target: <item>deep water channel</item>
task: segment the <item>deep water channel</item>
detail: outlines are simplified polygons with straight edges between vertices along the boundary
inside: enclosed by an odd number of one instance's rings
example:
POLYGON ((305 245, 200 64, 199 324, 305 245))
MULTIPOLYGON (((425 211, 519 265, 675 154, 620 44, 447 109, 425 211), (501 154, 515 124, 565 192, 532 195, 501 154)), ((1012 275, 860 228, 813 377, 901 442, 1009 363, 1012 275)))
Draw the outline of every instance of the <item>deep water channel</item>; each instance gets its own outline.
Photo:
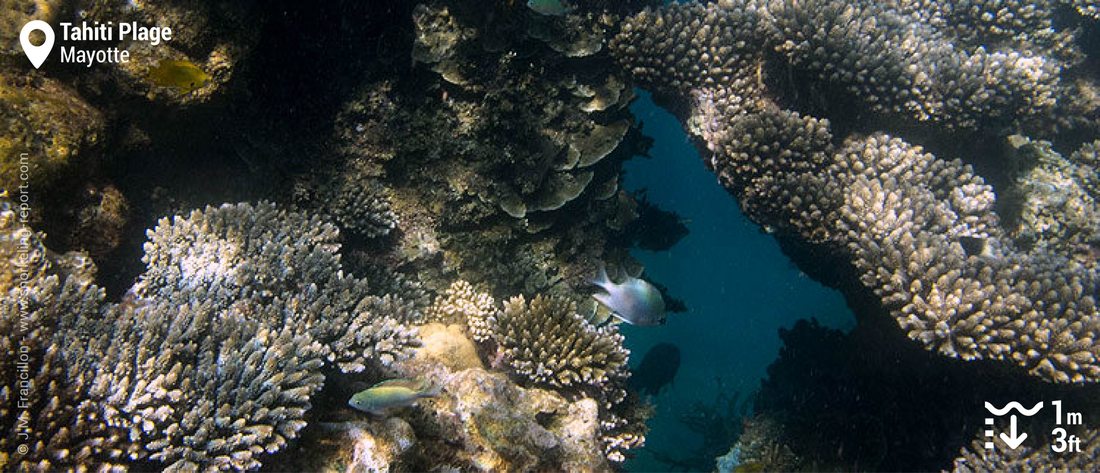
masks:
POLYGON ((701 445, 703 439, 680 422, 682 416, 691 414, 696 402, 713 403, 720 391, 741 393, 741 399, 750 398, 780 349, 779 328, 792 326, 797 319, 815 317, 825 326, 848 328, 855 322, 840 293, 819 284, 800 271, 781 252, 777 243, 743 215, 735 199, 719 185, 715 176, 707 168, 676 119, 651 101, 648 95, 639 91, 640 98, 631 106, 636 117, 644 123, 643 132, 653 138, 652 159, 637 158, 626 163, 625 189, 631 190, 646 189, 649 200, 661 208, 679 213, 691 232, 668 251, 656 252, 635 249, 634 256, 646 266, 645 277, 668 287, 672 295, 685 301, 687 313, 671 314, 666 325, 657 327, 624 327, 633 367, 639 362, 650 347, 663 341, 679 346, 682 361, 674 382, 653 399, 656 406, 645 448, 625 465, 629 471, 668 471, 671 466, 654 458, 654 452, 684 457, 701 445))

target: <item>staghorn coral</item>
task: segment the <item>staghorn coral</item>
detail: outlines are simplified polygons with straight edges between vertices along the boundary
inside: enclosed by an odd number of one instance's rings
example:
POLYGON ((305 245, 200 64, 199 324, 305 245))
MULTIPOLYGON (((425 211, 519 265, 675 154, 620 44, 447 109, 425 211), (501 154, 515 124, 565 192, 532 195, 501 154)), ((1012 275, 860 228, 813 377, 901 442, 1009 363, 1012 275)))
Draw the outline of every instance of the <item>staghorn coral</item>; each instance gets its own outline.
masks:
POLYGON ((282 316, 280 308, 242 302, 220 310, 210 301, 195 301, 181 305, 175 302, 159 301, 146 303, 121 315, 112 332, 99 333, 89 355, 99 354, 100 371, 87 389, 87 396, 103 403, 104 422, 126 432, 132 459, 146 458, 164 463, 170 470, 205 469, 251 470, 260 466, 259 455, 278 451, 305 426, 304 414, 310 407, 310 399, 323 385, 321 345, 292 326, 265 328, 267 321, 282 316))
POLYGON ((215 307, 226 308, 243 300, 276 305, 297 315, 289 321, 275 320, 270 322, 293 324, 298 332, 306 332, 326 346, 323 355, 346 371, 361 371, 363 359, 377 359, 386 363, 408 355, 410 347, 415 345, 415 332, 404 328, 399 319, 417 317, 406 313, 415 310, 412 306, 396 310, 390 301, 372 295, 363 281, 343 273, 338 255, 337 229, 317 218, 278 210, 272 203, 262 203, 255 206, 249 204, 229 205, 193 212, 186 218, 162 219, 159 225, 149 232, 143 260, 149 267, 135 287, 137 296, 184 303, 189 301, 199 289, 215 307), (376 312, 379 307, 390 307, 383 313, 376 312))
MULTIPOLYGON (((612 51, 640 81, 682 94, 695 87, 712 93, 727 117, 737 109, 752 108, 770 78, 770 61, 779 61, 827 91, 835 91, 861 103, 867 112, 900 117, 956 129, 995 129, 1023 124, 1041 126, 1043 120, 1072 121, 1057 99, 1073 97, 1059 80, 1059 72, 1073 63, 1057 56, 1070 47, 1068 30, 1041 29, 1055 38, 1029 38, 1004 46, 981 34, 969 48, 958 48, 960 33, 980 34, 963 20, 982 19, 990 11, 977 4, 965 12, 947 12, 923 7, 923 3, 822 0, 809 2, 728 0, 709 4, 676 4, 644 11, 626 19, 612 44, 612 51), (1041 43, 1050 46, 1046 49, 1031 46, 1041 43), (765 58, 768 48, 777 54, 765 58)), ((1019 23, 1009 22, 1013 32, 1028 32, 1032 23, 1051 23, 1048 15, 1019 23)), ((1030 4, 1017 9, 1033 13, 1030 4)))
POLYGON ((966 359, 1011 359, 1039 376, 1059 382, 1079 382, 1100 377, 1094 333, 1098 327, 1094 297, 1097 281, 1093 272, 1058 255, 1045 252, 1024 253, 1015 250, 1001 235, 992 210, 993 192, 959 163, 936 161, 897 139, 884 146, 863 147, 859 161, 872 175, 840 176, 851 179, 846 186, 847 196, 840 208, 839 226, 847 230, 848 250, 865 286, 873 289, 901 326, 913 338, 945 354, 966 359), (894 177, 882 164, 902 164, 893 168, 903 174, 894 177), (966 244, 975 243, 977 247, 968 249, 966 244))
MULTIPOLYGON (((71 465, 108 466, 146 460, 161 462, 171 470, 259 468, 259 456, 281 450, 305 425, 311 397, 323 386, 322 366, 329 362, 346 372, 364 370, 367 363, 388 365, 407 357, 418 343, 416 332, 399 322, 416 309, 390 296, 372 296, 363 282, 340 271, 336 228, 315 218, 277 210, 271 203, 215 206, 170 220, 164 219, 148 233, 146 272, 120 305, 104 303, 103 292, 81 276, 42 275, 28 288, 12 288, 4 299, 2 324, 36 321, 31 357, 38 361, 36 384, 51 388, 31 392, 55 397, 35 400, 40 418, 33 423, 44 440, 16 462, 28 468, 49 469, 71 465)), ((14 423, 14 412, 3 411, 3 423, 14 423)), ((17 244, 18 238, 7 238, 5 244, 17 244)))
POLYGON ((1072 4, 1080 14, 1089 17, 1094 20, 1100 19, 1100 4, 1094 0, 1072 0, 1072 4))
MULTIPOLYGON (((770 41, 792 66, 805 70, 819 79, 842 88, 861 100, 874 112, 885 112, 951 127, 970 128, 998 123, 1011 124, 1050 117, 1054 108, 1061 64, 1049 56, 1036 56, 1025 50, 987 50, 981 46, 964 50, 952 41, 952 36, 936 28, 936 22, 921 21, 880 2, 816 0, 807 2, 784 1, 770 2, 767 8, 770 41)), ((976 31, 972 28, 959 27, 965 31, 976 31)))

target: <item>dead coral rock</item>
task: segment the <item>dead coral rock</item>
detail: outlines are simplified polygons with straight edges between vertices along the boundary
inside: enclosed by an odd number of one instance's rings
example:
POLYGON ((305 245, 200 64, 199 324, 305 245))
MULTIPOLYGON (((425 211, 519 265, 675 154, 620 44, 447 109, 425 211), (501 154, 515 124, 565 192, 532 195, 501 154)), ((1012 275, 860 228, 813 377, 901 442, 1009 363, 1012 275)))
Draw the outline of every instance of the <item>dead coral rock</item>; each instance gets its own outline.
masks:
POLYGON ((429 323, 418 328, 418 332, 422 342, 423 346, 415 352, 412 362, 434 363, 439 364, 452 371, 458 371, 474 368, 485 368, 478 355, 476 347, 466 334, 463 325, 446 325, 439 323, 429 323))
POLYGON ((15 76, 5 73, 0 75, 0 166, 0 187, 14 194, 20 185, 27 185, 37 194, 43 193, 48 185, 54 182, 77 164, 85 165, 95 160, 89 148, 101 139, 104 127, 102 115, 69 88, 51 79, 15 76))
POLYGON ((555 392, 538 389, 524 389, 511 382, 502 374, 472 369, 456 373, 447 380, 444 388, 450 395, 435 406, 437 414, 452 421, 441 424, 445 438, 459 439, 464 447, 458 454, 476 471, 523 471, 542 470, 579 471, 610 471, 599 447, 598 434, 598 405, 589 398, 570 403, 555 392))
POLYGON ((95 257, 102 256, 115 249, 122 241, 130 211, 129 203, 123 194, 113 185, 97 186, 89 184, 81 194, 79 201, 80 207, 76 210, 75 221, 69 235, 65 246, 72 248, 83 248, 95 257))
POLYGON ((61 0, 0 0, 0 33, 0 52, 4 55, 13 55, 22 56, 23 52, 18 39, 19 33, 24 24, 31 20, 51 21, 65 2, 61 0))

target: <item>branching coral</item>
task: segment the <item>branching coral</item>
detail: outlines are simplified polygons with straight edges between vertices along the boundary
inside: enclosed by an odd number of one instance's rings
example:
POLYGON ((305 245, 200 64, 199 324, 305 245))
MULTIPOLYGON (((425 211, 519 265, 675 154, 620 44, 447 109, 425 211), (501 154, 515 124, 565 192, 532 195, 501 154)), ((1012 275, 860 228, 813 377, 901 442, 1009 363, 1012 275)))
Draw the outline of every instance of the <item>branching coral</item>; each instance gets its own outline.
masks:
MULTIPOLYGON (((52 468, 67 464, 102 464, 143 460, 161 461, 172 469, 204 468, 245 470, 260 467, 259 455, 281 450, 305 424, 304 415, 324 379, 320 369, 327 361, 346 371, 361 371, 368 362, 386 364, 407 356, 418 342, 414 331, 400 323, 413 309, 391 297, 371 296, 363 282, 340 271, 336 228, 304 215, 279 211, 270 203, 214 206, 171 220, 165 219, 149 233, 145 259, 147 270, 122 304, 104 304, 102 291, 76 277, 44 276, 28 289, 12 288, 4 300, 3 324, 15 324, 27 309, 40 331, 33 334, 40 386, 58 388, 58 397, 38 401, 40 431, 49 441, 15 462, 31 467, 52 468)), ((4 411, 4 423, 14 423, 13 412, 4 411)))
POLYGON ((465 324, 469 333, 474 340, 480 342, 486 342, 492 335, 490 320, 491 316, 496 312, 496 302, 489 294, 476 291, 469 283, 463 280, 458 280, 451 284, 444 294, 438 297, 428 311, 428 316, 431 320, 465 324))
POLYGON ((575 302, 553 297, 546 297, 539 295, 529 303, 520 295, 504 302, 503 308, 489 319, 490 330, 503 353, 505 363, 518 373, 534 382, 560 388, 590 386, 600 388, 621 380, 627 375, 626 367, 629 351, 622 347, 623 338, 613 325, 597 328, 588 323, 576 310, 575 302))
POLYGON ((297 193, 296 199, 306 207, 317 207, 322 214, 327 215, 344 231, 351 235, 368 238, 380 237, 389 234, 397 225, 397 217, 391 209, 390 200, 382 183, 357 169, 347 169, 339 168, 326 170, 331 174, 316 176, 311 180, 304 180, 297 193))
POLYGON ((575 302, 561 297, 537 295, 529 304, 522 295, 507 299, 499 310, 490 296, 476 291, 465 281, 457 281, 438 299, 430 310, 437 317, 452 318, 463 315, 472 338, 494 349, 500 363, 532 384, 553 389, 569 397, 585 397, 595 399, 599 408, 599 431, 605 454, 609 460, 620 462, 625 460, 624 451, 644 445, 646 428, 645 421, 649 416, 648 405, 625 390, 629 351, 622 346, 623 338, 614 325, 596 328, 577 312, 575 302))
POLYGON ((955 460, 953 471, 957 473, 968 473, 986 471, 1095 471, 1100 465, 1097 460, 1100 450, 1100 430, 1093 429, 1080 433, 1080 450, 1065 454, 1052 453, 1047 447, 1035 448, 1024 445, 1014 449, 1008 447, 998 438, 994 439, 995 448, 991 451, 985 447, 986 438, 976 439, 968 448, 964 448, 960 457, 955 460))

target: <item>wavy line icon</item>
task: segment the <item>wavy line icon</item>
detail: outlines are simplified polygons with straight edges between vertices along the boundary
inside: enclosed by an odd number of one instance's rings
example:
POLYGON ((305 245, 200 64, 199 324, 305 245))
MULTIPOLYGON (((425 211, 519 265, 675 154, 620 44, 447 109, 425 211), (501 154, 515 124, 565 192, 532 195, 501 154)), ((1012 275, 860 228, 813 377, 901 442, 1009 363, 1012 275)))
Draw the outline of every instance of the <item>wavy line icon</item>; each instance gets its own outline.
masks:
POLYGON ((1042 408, 1044 403, 1041 401, 1039 402, 1029 410, 1024 408, 1018 401, 1012 401, 1007 404, 1003 408, 999 409, 995 407, 989 402, 985 402, 985 408, 995 416, 1001 416, 1009 412, 1014 409, 1018 411, 1025 416, 1031 416, 1037 413, 1042 408))

